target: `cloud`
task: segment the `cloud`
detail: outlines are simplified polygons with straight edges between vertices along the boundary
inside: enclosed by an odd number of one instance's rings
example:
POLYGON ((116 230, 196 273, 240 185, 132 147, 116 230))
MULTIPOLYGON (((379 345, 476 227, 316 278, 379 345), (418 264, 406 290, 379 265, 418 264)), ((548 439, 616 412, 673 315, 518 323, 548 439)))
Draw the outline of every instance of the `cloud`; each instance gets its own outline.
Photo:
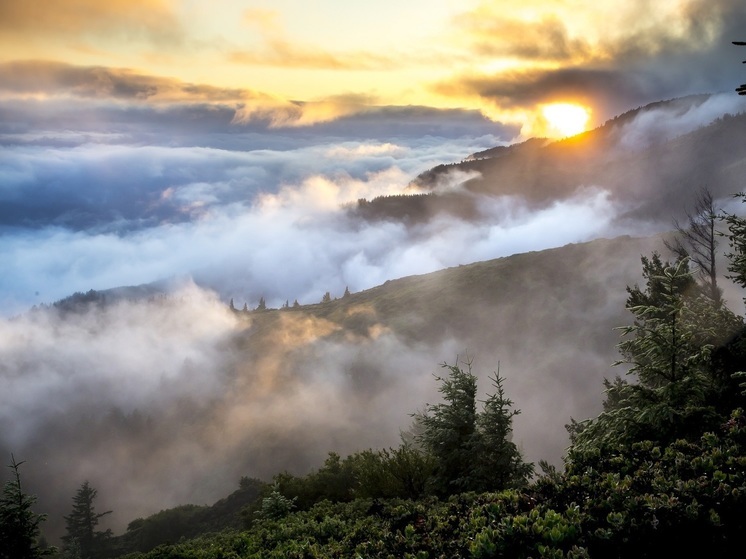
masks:
POLYGON ((241 50, 233 50, 227 54, 228 61, 236 64, 290 68, 336 70, 389 70, 401 64, 402 58, 361 51, 355 52, 333 53, 313 45, 298 43, 296 38, 290 37, 281 22, 281 15, 276 11, 257 8, 251 8, 244 11, 243 16, 244 23, 258 32, 261 39, 260 46, 241 50))
POLYGON ((170 78, 141 74, 127 68, 112 68, 96 66, 80 66, 48 60, 25 60, 0 63, 0 92, 22 95, 65 96, 87 98, 159 102, 173 102, 186 101, 195 102, 236 103, 256 99, 271 100, 271 96, 247 90, 221 88, 200 84, 193 84, 170 78))
POLYGON ((318 465, 329 450, 345 453, 397 444, 400 429, 409 426, 408 413, 436 391, 428 380, 434 364, 430 351, 451 355, 458 351, 448 343, 411 348, 386 329, 337 340, 338 324, 297 311, 279 315, 274 338, 262 341, 262 330, 254 332, 250 321, 239 319, 211 294, 188 283, 166 297, 118 303, 73 314, 39 311, 11 320, 0 320, 3 391, 0 397, 0 451, 13 451, 30 465, 24 477, 51 516, 44 528, 58 536, 74 490, 87 478, 99 492, 98 506, 115 511, 107 524, 120 533, 132 519, 183 503, 211 503, 236 489, 240 476, 268 477, 285 469, 301 474, 318 465))
POLYGON ((6 33, 21 34, 29 32, 70 36, 77 36, 94 34, 100 37, 109 34, 143 35, 147 38, 159 42, 173 39, 178 36, 180 27, 175 12, 175 4, 170 0, 115 0, 104 2, 93 0, 68 0, 50 3, 42 0, 26 0, 22 2, 0 2, 0 28, 6 33))
POLYGON ((438 80, 432 87, 438 94, 459 99, 478 98, 491 105, 493 115, 507 117, 511 109, 532 110, 536 104, 560 100, 580 101, 594 108, 599 122, 632 107, 663 98, 729 89, 726 85, 736 70, 730 42, 746 20, 746 11, 741 3, 730 0, 711 2, 690 0, 674 4, 638 2, 590 7, 564 3, 521 6, 514 11, 495 8, 486 2, 456 17, 455 23, 468 39, 461 40, 476 59, 473 65, 456 69, 451 77, 438 80), (608 25, 608 15, 614 9, 614 27, 608 25))

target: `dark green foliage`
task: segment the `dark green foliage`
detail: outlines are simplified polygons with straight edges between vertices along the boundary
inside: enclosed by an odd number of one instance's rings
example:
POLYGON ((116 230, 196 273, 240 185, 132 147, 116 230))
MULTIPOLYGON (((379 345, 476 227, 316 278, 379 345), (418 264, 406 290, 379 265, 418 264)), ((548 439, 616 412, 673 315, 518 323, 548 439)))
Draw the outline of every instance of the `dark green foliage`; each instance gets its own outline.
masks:
POLYGON ((283 496, 279 490, 279 484, 276 483, 268 496, 262 499, 261 504, 261 508, 256 514, 261 518, 267 520, 278 520, 287 516, 295 508, 295 502, 296 498, 290 499, 283 496))
POLYGON ((161 511, 146 518, 139 518, 130 522, 124 534, 111 539, 109 547, 121 554, 137 551, 145 552, 164 544, 172 544, 185 539, 194 538, 202 534, 229 529, 237 529, 243 526, 242 511, 247 510, 255 504, 260 505, 248 513, 251 517, 261 504, 261 495, 265 484, 258 480, 247 477, 241 477, 238 490, 210 506, 184 505, 161 511))
POLYGON ((260 297, 260 299, 258 305, 255 310, 260 311, 266 310, 266 302, 264 298, 265 297, 260 297))
POLYGON ((424 450, 432 455, 435 462, 433 486, 437 494, 447 495, 470 489, 474 482, 472 476, 473 468, 475 435, 477 428, 476 396, 477 390, 477 379, 471 370, 471 364, 467 362, 467 369, 463 370, 457 365, 442 364, 442 368, 449 370, 447 377, 435 377, 440 383, 439 392, 443 395, 444 403, 427 405, 426 412, 415 415, 415 420, 421 424, 422 432, 416 439, 424 450))
POLYGON ((64 517, 66 525, 66 535, 62 537, 67 555, 79 559, 97 559, 106 553, 108 541, 112 535, 111 530, 101 531, 97 530, 100 518, 112 512, 95 513, 94 501, 97 495, 97 490, 90 486, 89 482, 85 481, 78 490, 73 498, 73 508, 70 515, 64 517))
MULTIPOLYGON (((728 228, 728 234, 727 236, 731 253, 727 254, 729 261, 728 270, 731 274, 729 277, 739 285, 746 288, 746 218, 733 214, 725 214, 724 220, 728 228)), ((742 192, 735 195, 735 197, 740 198, 742 203, 746 202, 746 193, 742 192)))
POLYGON ((464 493, 442 500, 431 497, 416 501, 359 499, 346 503, 320 502, 305 512, 294 512, 279 520, 262 520, 243 533, 224 533, 153 550, 139 559, 312 558, 347 557, 385 558, 492 557, 521 558, 595 558, 638 559, 664 557, 737 557, 740 553, 746 518, 742 512, 746 503, 746 421, 740 409, 715 433, 705 433, 697 442, 678 441, 664 448, 649 441, 637 442, 629 448, 583 455, 583 461, 573 459, 565 472, 542 477, 525 489, 482 494, 464 493))
POLYGON ((503 387, 503 380, 497 372, 491 379, 496 392, 483 403, 483 411, 479 414, 476 407, 477 377, 472 373, 470 361, 465 361, 466 369, 444 363, 442 367, 449 371, 448 377, 436 377, 441 384, 439 389, 445 402, 434 405, 428 405, 426 411, 414 415, 422 431, 415 439, 434 460, 434 470, 431 483, 435 493, 443 496, 465 491, 487 491, 519 486, 525 483, 532 473, 533 465, 524 463, 517 447, 512 441, 512 418, 520 412, 512 409, 513 402, 506 397, 503 387))
POLYGON ((521 412, 513 407, 513 401, 506 396, 503 385, 503 380, 497 371, 491 379, 495 391, 483 404, 483 412, 477 416, 477 433, 474 444, 475 457, 474 490, 485 491, 524 486, 533 473, 533 465, 523 461, 520 451, 512 440, 512 419, 521 412))
POLYGON ((37 499, 25 493, 22 488, 19 469, 23 462, 17 462, 12 454, 9 468, 12 472, 12 478, 5 483, 0 501, 0 559, 33 559, 49 555, 55 551, 54 549, 42 549, 39 544, 40 524, 46 519, 46 515, 36 513, 31 509, 37 499))
POLYGON ((625 338, 619 345, 622 360, 618 363, 629 365, 628 373, 635 382, 617 378, 613 383, 606 381, 606 400, 603 413, 595 420, 570 424, 569 429, 575 451, 632 443, 639 440, 652 440, 664 445, 680 438, 696 440, 704 430, 711 429, 720 424, 738 401, 734 398, 720 399, 725 392, 732 392, 733 380, 713 359, 713 353, 722 361, 737 356, 723 350, 743 328, 742 320, 721 304, 710 297, 696 284, 688 267, 688 258, 679 258, 673 263, 663 263, 655 253, 650 261, 643 257, 643 274, 647 282, 646 289, 628 288, 629 296, 627 307, 635 317, 634 324, 621 329, 625 338))

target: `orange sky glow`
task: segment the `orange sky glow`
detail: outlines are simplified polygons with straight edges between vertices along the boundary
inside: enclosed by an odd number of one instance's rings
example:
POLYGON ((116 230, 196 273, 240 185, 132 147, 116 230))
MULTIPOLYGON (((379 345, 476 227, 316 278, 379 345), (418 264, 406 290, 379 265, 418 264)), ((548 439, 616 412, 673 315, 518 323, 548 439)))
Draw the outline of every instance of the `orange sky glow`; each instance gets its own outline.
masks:
POLYGON ((17 70, 10 79, 26 80, 17 87, 7 87, 0 95, 79 96, 82 88, 54 75, 55 67, 100 69, 97 96, 134 81, 149 88, 137 100, 150 103, 199 102, 240 104, 236 122, 270 110, 275 126, 305 126, 379 106, 421 106, 477 110, 494 121, 521 126, 522 135, 561 136, 582 126, 593 127, 612 115, 601 98, 614 85, 604 85, 604 72, 613 72, 618 66, 665 54, 666 49, 708 49, 717 40, 727 14, 720 2, 707 7, 694 0, 669 0, 661 2, 604 0, 592 3, 576 0, 530 0, 523 2, 472 0, 383 0, 373 3, 326 0, 299 2, 295 0, 226 0, 216 4, 197 0, 63 0, 53 3, 37 0, 0 3, 0 63, 17 70), (542 108, 557 103, 576 105, 575 123, 557 127, 542 108))

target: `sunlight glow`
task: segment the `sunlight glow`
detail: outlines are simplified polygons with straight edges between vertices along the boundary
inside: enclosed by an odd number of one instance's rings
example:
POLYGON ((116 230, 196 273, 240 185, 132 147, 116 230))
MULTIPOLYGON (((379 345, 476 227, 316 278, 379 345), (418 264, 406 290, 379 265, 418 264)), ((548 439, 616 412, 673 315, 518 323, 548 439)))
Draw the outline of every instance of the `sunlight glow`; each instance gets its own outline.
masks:
POLYGON ((548 131, 554 135, 565 137, 572 136, 585 131, 590 118, 590 109, 573 103, 555 103, 546 105, 540 109, 548 124, 548 131))

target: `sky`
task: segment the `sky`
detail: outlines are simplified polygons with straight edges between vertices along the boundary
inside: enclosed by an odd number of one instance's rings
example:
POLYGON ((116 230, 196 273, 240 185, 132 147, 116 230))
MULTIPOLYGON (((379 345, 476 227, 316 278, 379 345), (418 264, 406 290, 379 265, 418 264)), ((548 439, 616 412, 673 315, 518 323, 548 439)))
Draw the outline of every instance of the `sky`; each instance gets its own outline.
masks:
MULTIPOLYGON (((308 317, 287 326, 286 336, 250 360, 233 346, 251 328, 226 310, 229 299, 253 309, 263 297, 271 308, 296 300, 305 304, 374 287, 395 278, 598 238, 656 233, 671 227, 667 215, 648 222, 619 220, 628 209, 604 185, 584 184, 537 207, 518 196, 479 196, 480 220, 440 214, 417 224, 356 219, 349 211, 360 199, 414 192, 410 183, 420 173, 481 151, 538 136, 562 138, 649 103, 696 93, 718 94, 685 113, 662 109, 644 112, 622 129, 619 149, 642 149, 651 141, 675 138, 745 106, 733 90, 744 81, 741 51, 730 42, 745 39, 746 7, 742 0, 529 0, 525 1, 437 0, 273 0, 208 2, 203 0, 0 0, 0 373, 0 450, 18 450, 58 526, 77 484, 88 476, 110 495, 120 529, 135 516, 186 502, 208 503, 228 494, 240 475, 270 475, 279 467, 301 472, 321 460, 326 450, 395 444, 410 412, 437 395, 431 375, 438 362, 453 359, 470 341, 456 337, 419 345, 390 333, 349 345, 334 338, 334 325, 308 317), (160 307, 139 300, 73 318, 25 311, 73 293, 152 283, 175 288, 160 307), (374 398, 351 384, 350 370, 369 372, 378 382, 374 398), (320 412, 317 401, 328 402, 336 417, 320 412), (203 474, 221 467, 212 486, 203 474), (150 478, 138 467, 147 459, 150 478)), ((567 355, 565 371, 600 370, 596 383, 570 383, 563 415, 587 413, 578 402, 600 402, 600 381, 611 348, 598 349, 581 368, 572 344, 517 360, 506 370, 508 389, 525 367, 523 396, 547 382, 539 376, 556 372, 556 352, 567 355)), ((458 191, 468 175, 450 172, 436 187, 441 192, 458 191)), ((599 311, 610 315, 624 296, 623 286, 604 298, 599 311)), ((529 456, 559 461, 556 442, 550 457, 535 440, 529 456)), ((544 417, 531 428, 537 441, 546 434, 544 417)), ((614 261, 618 275, 629 272, 627 265, 614 261)))
MULTIPOLYGON (((81 291, 149 282, 229 267, 233 278, 216 287, 221 296, 255 300, 276 283, 261 276, 300 256, 300 270, 292 270, 284 293, 267 293, 275 304, 287 298, 310 302, 328 290, 362 289, 407 273, 425 272, 464 262, 428 246, 393 259, 374 253, 377 242, 401 245, 404 233, 397 224, 386 224, 361 239, 340 225, 339 207, 362 198, 401 193, 418 173, 438 164, 458 161, 476 151, 537 136, 561 137, 600 125, 607 119, 648 102, 694 93, 731 92, 741 81, 737 71, 741 53, 731 45, 746 21, 746 7, 736 0, 612 1, 533 0, 528 2, 417 0, 375 2, 224 1, 218 4, 193 0, 57 1, 0 1, 0 253, 12 272, 0 279, 0 311, 4 316, 81 291)), ((600 230, 596 219, 586 227, 575 227, 549 242, 505 244, 472 256, 484 258, 590 238, 600 230)))

